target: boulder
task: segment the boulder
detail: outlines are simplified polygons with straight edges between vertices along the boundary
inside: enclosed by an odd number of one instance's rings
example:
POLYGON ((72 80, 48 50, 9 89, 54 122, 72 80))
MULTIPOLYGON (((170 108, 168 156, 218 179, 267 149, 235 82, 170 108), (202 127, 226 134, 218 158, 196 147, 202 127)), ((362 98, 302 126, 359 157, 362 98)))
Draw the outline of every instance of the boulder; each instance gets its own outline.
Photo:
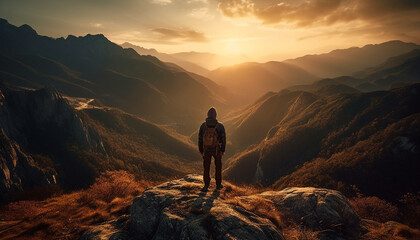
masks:
POLYGON ((320 231, 319 239, 355 239, 359 237, 360 233, 360 229, 359 225, 360 219, 351 206, 346 198, 340 192, 333 190, 309 187, 301 188, 296 187, 292 188, 287 188, 280 191, 267 191, 256 196, 271 200, 276 209, 280 212, 292 218, 294 222, 311 229, 315 231, 320 231))
POLYGON ((220 192, 216 190, 207 192, 199 192, 203 184, 202 175, 187 175, 184 178, 164 183, 155 187, 147 189, 143 194, 134 200, 130 210, 130 230, 132 235, 137 239, 249 239, 261 240, 266 239, 284 239, 279 229, 270 221, 240 207, 228 204, 218 198, 220 192))

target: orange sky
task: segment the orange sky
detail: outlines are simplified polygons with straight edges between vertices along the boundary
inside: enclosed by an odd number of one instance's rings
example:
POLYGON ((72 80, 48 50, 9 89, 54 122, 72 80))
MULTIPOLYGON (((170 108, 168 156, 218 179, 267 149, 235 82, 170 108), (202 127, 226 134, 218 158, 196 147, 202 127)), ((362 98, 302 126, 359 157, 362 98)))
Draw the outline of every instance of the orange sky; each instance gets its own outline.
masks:
POLYGON ((226 55, 246 55, 250 60, 257 61, 280 60, 306 54, 326 52, 338 48, 344 48, 397 39, 409 42, 420 43, 420 1, 406 0, 318 0, 311 1, 297 0, 148 0, 77 0, 67 1, 45 0, 1 0, 0 5, 0 16, 13 24, 20 25, 26 23, 35 28, 39 34, 56 37, 67 36, 68 34, 79 35, 102 33, 116 43, 130 42, 148 48, 155 48, 160 51, 170 53, 188 51, 211 52, 226 55))

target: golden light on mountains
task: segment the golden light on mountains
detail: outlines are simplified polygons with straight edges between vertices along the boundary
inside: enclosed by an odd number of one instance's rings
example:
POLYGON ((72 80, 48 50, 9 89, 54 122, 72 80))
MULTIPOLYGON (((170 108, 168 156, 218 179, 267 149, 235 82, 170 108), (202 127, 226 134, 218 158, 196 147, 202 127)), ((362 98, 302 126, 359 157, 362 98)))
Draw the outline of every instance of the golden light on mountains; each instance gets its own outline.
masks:
POLYGON ((119 44, 127 42, 147 48, 154 48, 161 52, 169 53, 194 51, 199 52, 210 52, 222 55, 241 55, 234 64, 243 61, 257 61, 282 60, 308 54, 327 52, 335 49, 383 42, 396 39, 408 42, 420 43, 420 1, 402 0, 381 1, 377 0, 314 0, 310 1, 296 0, 147 0, 102 1, 98 0, 86 1, 57 1, 49 0, 20 2, 11 0, 2 0, 0 4, 0 15, 16 25, 29 23, 43 35, 60 37, 72 34, 77 36, 89 33, 102 33, 111 40, 119 44))

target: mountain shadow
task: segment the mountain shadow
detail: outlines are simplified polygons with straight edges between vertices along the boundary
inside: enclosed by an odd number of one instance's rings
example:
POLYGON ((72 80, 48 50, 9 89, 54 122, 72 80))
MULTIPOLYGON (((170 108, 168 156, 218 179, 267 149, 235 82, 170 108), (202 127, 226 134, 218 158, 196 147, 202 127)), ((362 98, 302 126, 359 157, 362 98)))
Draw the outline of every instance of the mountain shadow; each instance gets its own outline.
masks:
POLYGON ((417 103, 419 101, 420 85, 415 84, 409 86, 385 91, 362 93, 350 91, 325 95, 325 91, 318 92, 293 91, 285 90, 270 95, 258 102, 226 125, 232 127, 232 144, 243 144, 243 148, 250 147, 232 158, 230 164, 224 172, 229 178, 238 182, 255 183, 270 185, 280 189, 289 186, 316 186, 347 190, 353 185, 360 189, 364 194, 373 195, 392 200, 397 199, 407 192, 416 193, 420 188, 419 183, 414 180, 417 174, 419 153, 418 149, 420 124, 419 120, 420 109, 417 103))

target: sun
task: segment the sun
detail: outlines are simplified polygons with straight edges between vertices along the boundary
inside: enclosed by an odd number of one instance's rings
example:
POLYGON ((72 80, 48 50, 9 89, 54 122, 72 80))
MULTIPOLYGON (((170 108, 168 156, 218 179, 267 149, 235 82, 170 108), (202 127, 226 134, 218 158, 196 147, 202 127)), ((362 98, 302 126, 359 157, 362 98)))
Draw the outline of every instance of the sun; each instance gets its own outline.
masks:
POLYGON ((229 41, 231 42, 227 42, 225 51, 226 51, 227 54, 239 54, 241 50, 240 46, 239 45, 236 41, 229 41))

